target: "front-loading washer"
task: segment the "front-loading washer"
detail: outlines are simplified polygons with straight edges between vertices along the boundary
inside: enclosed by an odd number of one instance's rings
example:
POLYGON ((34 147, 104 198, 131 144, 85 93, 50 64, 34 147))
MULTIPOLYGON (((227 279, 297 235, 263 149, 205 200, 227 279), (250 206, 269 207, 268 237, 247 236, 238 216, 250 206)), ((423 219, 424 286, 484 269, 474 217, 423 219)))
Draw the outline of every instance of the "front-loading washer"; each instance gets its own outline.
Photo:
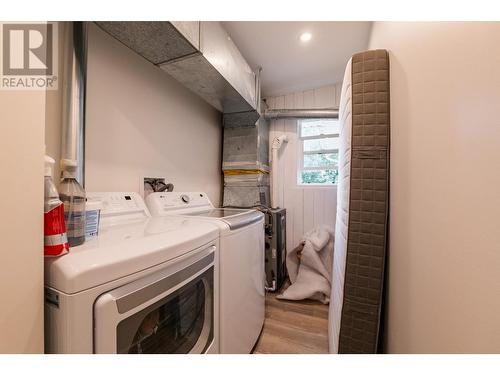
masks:
POLYGON ((201 192, 163 192, 150 194, 146 198, 146 203, 153 216, 167 217, 174 215, 180 217, 192 218, 197 217, 200 221, 215 223, 220 229, 219 265, 220 315, 220 353, 250 353, 258 339, 263 326, 265 311, 264 216, 260 211, 249 209, 237 209, 215 208, 205 193, 201 192))
POLYGON ((45 322, 46 352, 53 353, 219 353, 218 241, 219 231, 215 225, 197 220, 177 217, 151 217, 141 197, 135 193, 87 193, 88 199, 102 201, 101 224, 99 236, 71 249, 69 253, 57 258, 47 258, 45 262, 45 322))

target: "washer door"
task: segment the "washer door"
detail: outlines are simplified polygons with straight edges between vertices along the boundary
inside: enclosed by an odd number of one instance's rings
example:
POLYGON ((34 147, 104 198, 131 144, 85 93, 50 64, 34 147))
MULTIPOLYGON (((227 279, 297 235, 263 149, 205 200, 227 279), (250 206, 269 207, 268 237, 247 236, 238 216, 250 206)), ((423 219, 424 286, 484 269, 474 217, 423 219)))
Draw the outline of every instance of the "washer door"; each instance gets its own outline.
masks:
POLYGON ((95 332, 94 353, 159 354, 203 353, 208 352, 214 339, 214 251, 209 254, 184 267, 168 267, 144 278, 111 291, 99 297, 94 305, 95 323, 95 332))

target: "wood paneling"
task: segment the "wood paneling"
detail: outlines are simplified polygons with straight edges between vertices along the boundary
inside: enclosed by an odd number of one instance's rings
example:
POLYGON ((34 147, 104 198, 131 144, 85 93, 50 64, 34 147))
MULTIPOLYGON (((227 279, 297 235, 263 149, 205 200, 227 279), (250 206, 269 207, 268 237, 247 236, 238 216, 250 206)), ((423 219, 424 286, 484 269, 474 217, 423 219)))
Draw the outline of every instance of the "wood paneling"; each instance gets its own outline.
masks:
MULTIPOLYGON (((287 209, 287 250, 293 249, 307 231, 324 223, 334 228, 335 224, 336 198, 336 186, 301 186, 297 184, 297 175, 298 161, 297 157, 299 144, 297 130, 297 120, 271 120, 270 133, 270 143, 276 137, 286 133, 288 137, 288 143, 284 144, 279 151, 277 163, 278 182, 277 191, 279 206, 287 209)), ((271 97, 266 99, 269 108, 305 109, 324 108, 335 108, 339 106, 341 83, 336 84, 277 97, 271 97)))

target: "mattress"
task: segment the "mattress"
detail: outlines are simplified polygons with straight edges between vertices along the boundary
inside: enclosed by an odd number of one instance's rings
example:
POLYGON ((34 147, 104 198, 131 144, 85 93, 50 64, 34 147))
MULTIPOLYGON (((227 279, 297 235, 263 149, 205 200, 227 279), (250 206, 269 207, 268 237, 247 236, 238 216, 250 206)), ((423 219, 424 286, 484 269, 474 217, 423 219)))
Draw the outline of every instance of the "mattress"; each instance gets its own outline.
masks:
POLYGON ((388 226, 390 113, 389 108, 389 58, 386 50, 373 50, 354 55, 347 64, 341 94, 339 112, 340 132, 338 189, 331 299, 329 314, 329 349, 331 353, 377 353, 379 341, 388 226))

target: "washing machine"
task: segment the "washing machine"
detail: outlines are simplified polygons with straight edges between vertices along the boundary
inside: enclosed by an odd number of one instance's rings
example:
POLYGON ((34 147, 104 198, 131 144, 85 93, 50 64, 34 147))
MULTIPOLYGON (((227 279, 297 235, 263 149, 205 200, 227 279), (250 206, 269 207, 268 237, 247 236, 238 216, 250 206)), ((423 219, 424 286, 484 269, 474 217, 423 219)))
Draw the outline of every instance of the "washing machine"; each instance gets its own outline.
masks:
POLYGON ((214 224, 184 217, 151 217, 143 200, 137 193, 87 193, 88 199, 102 201, 100 233, 98 237, 71 249, 69 253, 57 258, 47 258, 45 262, 45 347, 47 353, 219 353, 218 245, 219 229, 214 224))
POLYGON ((221 353, 250 353, 255 345, 263 326, 265 312, 264 223, 264 215, 257 210, 239 209, 215 208, 205 193, 201 192, 164 192, 151 194, 146 197, 146 203, 152 215, 165 217, 174 216, 199 219, 204 222, 215 223, 220 228, 219 251, 220 266, 219 270, 220 310, 220 347, 221 353))

